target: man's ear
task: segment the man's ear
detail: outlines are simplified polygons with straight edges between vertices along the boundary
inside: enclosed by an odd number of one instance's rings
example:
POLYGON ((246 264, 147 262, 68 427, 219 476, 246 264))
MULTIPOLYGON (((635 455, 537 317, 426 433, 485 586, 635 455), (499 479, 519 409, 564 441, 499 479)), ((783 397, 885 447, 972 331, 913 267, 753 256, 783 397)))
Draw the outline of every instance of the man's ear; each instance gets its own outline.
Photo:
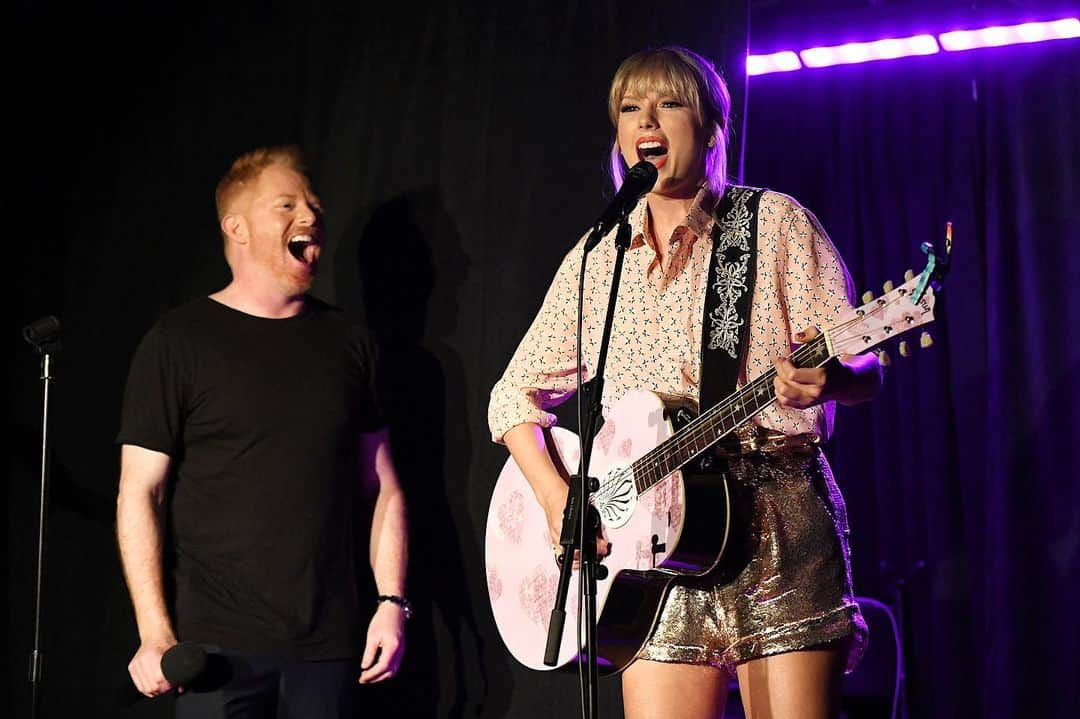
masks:
POLYGON ((238 244, 247 244, 248 240, 246 230, 246 225, 241 217, 230 213, 222 217, 220 225, 224 236, 229 240, 238 244))

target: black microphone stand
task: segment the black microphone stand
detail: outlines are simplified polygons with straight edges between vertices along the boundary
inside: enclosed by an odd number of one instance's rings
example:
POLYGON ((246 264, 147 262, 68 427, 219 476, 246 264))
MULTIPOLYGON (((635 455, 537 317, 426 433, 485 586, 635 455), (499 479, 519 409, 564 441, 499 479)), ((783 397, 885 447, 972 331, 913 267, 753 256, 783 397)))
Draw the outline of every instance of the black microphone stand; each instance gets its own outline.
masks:
POLYGON ((52 356, 61 350, 59 320, 51 315, 33 322, 23 329, 23 336, 41 355, 41 379, 43 384, 42 442, 41 447, 39 521, 35 598, 34 643, 30 659, 29 678, 31 685, 31 717, 38 717, 40 705, 40 686, 43 675, 44 658, 40 648, 41 644, 42 590, 46 543, 47 494, 49 466, 48 415, 50 383, 53 379, 53 369, 52 356))
POLYGON ((598 359, 593 380, 583 395, 581 376, 581 333, 584 280, 587 255, 602 239, 597 227, 585 243, 580 271, 578 331, 578 421, 581 446, 579 470, 571 479, 563 520, 560 542, 563 548, 560 563, 560 574, 554 610, 552 610, 544 662, 548 666, 556 666, 566 614, 565 607, 575 550, 580 550, 580 576, 586 638, 584 651, 587 670, 584 676, 584 694, 586 698, 583 709, 585 719, 598 717, 596 631, 596 582, 607 577, 607 568, 600 564, 597 557, 597 531, 600 526, 599 516, 589 502, 589 494, 599 488, 598 480, 587 475, 597 422, 601 415, 605 364, 625 253, 631 243, 631 230, 625 213, 620 220, 616 240, 617 253, 598 359))

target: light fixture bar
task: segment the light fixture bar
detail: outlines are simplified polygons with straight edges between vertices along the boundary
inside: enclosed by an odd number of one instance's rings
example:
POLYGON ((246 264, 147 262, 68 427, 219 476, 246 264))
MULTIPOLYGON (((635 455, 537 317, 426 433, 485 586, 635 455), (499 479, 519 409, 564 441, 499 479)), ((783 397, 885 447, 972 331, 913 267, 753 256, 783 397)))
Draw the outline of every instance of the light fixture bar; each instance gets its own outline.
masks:
POLYGON ((964 51, 973 49, 1080 37, 1080 19, 1072 17, 1043 22, 1034 22, 1005 26, 993 26, 977 29, 945 32, 937 35, 923 34, 908 37, 890 38, 832 46, 817 46, 797 51, 787 50, 761 55, 748 55, 746 68, 749 76, 845 64, 851 64, 913 56, 930 55, 945 51, 964 51))
POLYGON ((944 33, 938 36, 942 46, 946 51, 961 51, 973 49, 1080 37, 1080 18, 1066 18, 1049 22, 1033 22, 1009 26, 994 26, 973 30, 963 30, 944 33))

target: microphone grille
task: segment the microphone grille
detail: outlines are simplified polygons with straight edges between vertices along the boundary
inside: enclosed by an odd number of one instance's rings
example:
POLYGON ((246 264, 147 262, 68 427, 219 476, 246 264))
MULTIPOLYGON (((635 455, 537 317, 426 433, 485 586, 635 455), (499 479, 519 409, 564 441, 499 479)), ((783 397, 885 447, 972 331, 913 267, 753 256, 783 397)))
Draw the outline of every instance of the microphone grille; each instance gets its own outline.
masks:
POLYGON ((206 653, 199 645, 182 641, 169 649, 162 655, 161 664, 162 673, 171 684, 181 686, 190 682, 200 674, 205 667, 207 659, 206 653))
POLYGON ((658 176, 658 170, 652 163, 646 160, 642 160, 629 169, 627 176, 627 182, 632 182, 636 186, 640 185, 643 189, 642 191, 646 191, 652 188, 656 181, 658 176))

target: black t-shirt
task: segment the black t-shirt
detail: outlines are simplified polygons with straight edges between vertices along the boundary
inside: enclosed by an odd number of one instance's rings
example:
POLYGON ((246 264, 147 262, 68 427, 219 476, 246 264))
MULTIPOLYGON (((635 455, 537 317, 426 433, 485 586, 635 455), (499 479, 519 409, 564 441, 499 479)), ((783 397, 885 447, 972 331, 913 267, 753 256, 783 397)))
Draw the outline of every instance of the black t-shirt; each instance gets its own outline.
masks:
POLYGON ((359 435, 382 427, 374 378, 375 355, 366 329, 343 312, 310 297, 303 314, 282 320, 253 317, 203 296, 167 314, 146 335, 134 356, 125 392, 119 442, 166 453, 173 459, 174 469, 168 506, 178 637, 238 651, 279 653, 304 659, 328 659, 356 656, 364 635, 358 614, 353 516, 354 501, 360 480, 358 461, 359 435))

